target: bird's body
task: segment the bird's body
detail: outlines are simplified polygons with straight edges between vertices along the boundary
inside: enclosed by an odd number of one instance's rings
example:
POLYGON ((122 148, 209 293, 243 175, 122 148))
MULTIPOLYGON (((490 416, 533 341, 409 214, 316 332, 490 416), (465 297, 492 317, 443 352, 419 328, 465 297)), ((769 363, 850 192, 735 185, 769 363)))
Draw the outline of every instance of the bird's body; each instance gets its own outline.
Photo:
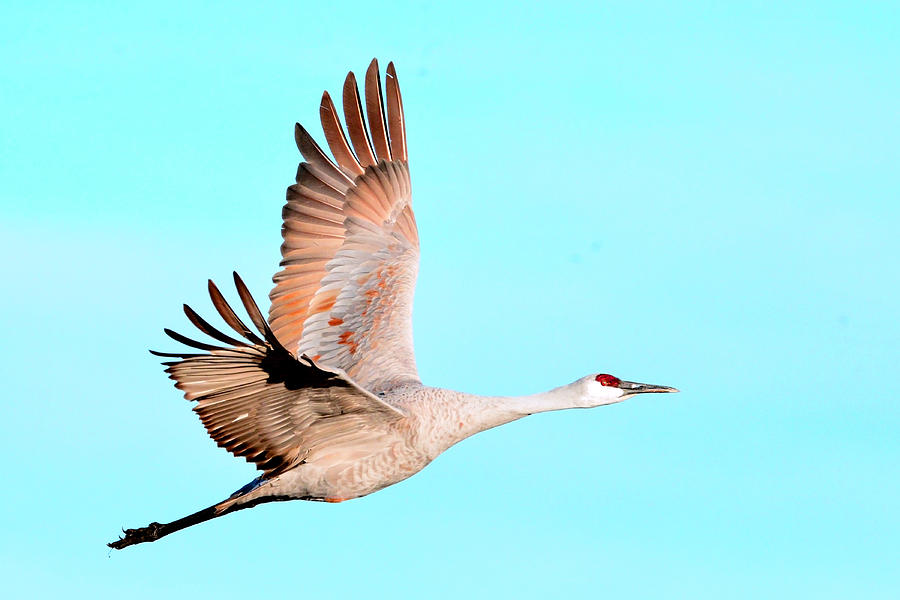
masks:
POLYGON ((450 390, 417 385, 408 385, 386 393, 380 398, 403 411, 406 416, 391 424, 382 443, 369 447, 352 446, 347 448, 332 445, 314 450, 304 460, 303 464, 272 479, 259 492, 291 498, 335 502, 361 497, 408 478, 427 466, 432 460, 455 443, 478 432, 500 423, 495 421, 499 414, 485 410, 486 399, 450 390))
POLYGON ((545 393, 522 397, 484 397, 422 385, 415 365, 411 323, 413 293, 418 265, 419 242, 412 206, 402 102, 392 63, 388 68, 384 92, 374 59, 366 74, 365 99, 360 98, 352 72, 343 88, 344 114, 349 140, 327 92, 319 110, 325 135, 335 160, 330 159, 299 124, 295 139, 306 161, 298 169, 296 184, 289 187, 283 214, 282 269, 275 275, 268 318, 263 317, 243 282, 234 274, 238 295, 256 331, 247 326, 212 282, 208 282, 211 300, 222 319, 239 337, 221 332, 185 305, 188 320, 219 344, 196 341, 166 329, 172 338, 199 351, 155 354, 175 359, 164 364, 214 440, 231 453, 254 463, 264 474, 220 503, 176 521, 127 531, 125 537, 109 545, 117 548, 152 540, 206 520, 265 502, 298 499, 338 502, 364 496, 410 477, 455 443, 477 433, 536 412, 610 404, 639 393, 678 391, 671 388, 622 381, 608 374, 591 375, 545 393))

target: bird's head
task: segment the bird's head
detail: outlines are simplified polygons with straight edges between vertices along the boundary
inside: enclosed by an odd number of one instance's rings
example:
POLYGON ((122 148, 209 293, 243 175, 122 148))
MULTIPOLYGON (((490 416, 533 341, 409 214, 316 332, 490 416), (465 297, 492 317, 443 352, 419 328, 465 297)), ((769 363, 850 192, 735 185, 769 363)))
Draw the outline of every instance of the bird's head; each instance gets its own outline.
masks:
POLYGON ((679 392, 676 388, 651 384, 640 383, 622 380, 612 375, 606 374, 596 374, 585 377, 578 381, 583 387, 583 395, 589 406, 600 406, 619 402, 636 395, 647 393, 668 393, 679 392))

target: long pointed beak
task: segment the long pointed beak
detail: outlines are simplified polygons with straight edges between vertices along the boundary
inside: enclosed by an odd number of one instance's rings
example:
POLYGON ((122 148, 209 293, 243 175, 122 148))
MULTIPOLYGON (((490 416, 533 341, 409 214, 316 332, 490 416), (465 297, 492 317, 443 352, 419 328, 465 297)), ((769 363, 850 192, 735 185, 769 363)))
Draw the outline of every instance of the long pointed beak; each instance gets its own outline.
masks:
POLYGON ((618 387, 630 395, 648 393, 675 393, 680 391, 673 387, 662 386, 651 384, 640 383, 627 381, 622 381, 618 387))

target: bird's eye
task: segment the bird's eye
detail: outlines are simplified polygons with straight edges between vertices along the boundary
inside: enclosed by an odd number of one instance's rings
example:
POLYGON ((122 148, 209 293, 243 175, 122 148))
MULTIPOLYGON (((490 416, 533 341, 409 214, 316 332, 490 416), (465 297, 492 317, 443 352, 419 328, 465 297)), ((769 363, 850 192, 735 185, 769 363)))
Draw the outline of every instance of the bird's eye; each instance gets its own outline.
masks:
POLYGON ((604 386, 609 386, 616 387, 621 384, 621 380, 614 376, 607 374, 598 374, 595 378, 596 381, 600 383, 604 386))

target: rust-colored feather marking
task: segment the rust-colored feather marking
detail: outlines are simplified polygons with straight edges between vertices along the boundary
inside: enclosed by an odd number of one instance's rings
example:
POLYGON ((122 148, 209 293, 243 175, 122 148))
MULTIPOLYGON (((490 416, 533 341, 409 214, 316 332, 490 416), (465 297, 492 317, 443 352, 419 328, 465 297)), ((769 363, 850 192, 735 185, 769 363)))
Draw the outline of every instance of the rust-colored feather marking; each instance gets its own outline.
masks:
POLYGON ((236 288, 249 317, 265 340, 258 337, 244 325, 212 282, 209 286, 210 296, 217 310, 229 326, 248 341, 239 341, 218 331, 190 308, 185 309, 189 319, 203 332, 220 341, 234 344, 230 347, 221 347, 196 341, 170 330, 165 332, 175 340, 206 352, 201 354, 153 353, 162 356, 182 359, 165 363, 167 372, 187 399, 198 402, 194 408, 208 432, 218 445, 256 464, 268 478, 295 466, 314 448, 343 441, 365 444, 378 444, 394 435, 391 426, 405 415, 366 391, 339 372, 321 368, 308 358, 295 358, 281 344, 263 317, 245 284, 235 272, 234 279, 236 288))
POLYGON ((320 112, 323 130, 334 159, 328 158, 303 127, 296 127, 297 145, 307 162, 299 166, 296 183, 288 188, 283 215, 282 269, 274 276, 269 322, 275 337, 292 353, 314 355, 324 364, 345 370, 365 385, 384 386, 417 379, 412 350, 411 329, 411 305, 418 258, 418 235, 412 210, 402 101, 394 65, 389 63, 383 95, 376 59, 367 67, 363 104, 354 74, 348 74, 343 87, 343 110, 348 138, 329 94, 323 94, 320 112), (368 286, 374 285, 378 298, 370 296, 368 286), (384 269, 385 265, 402 265, 398 268, 384 269))

